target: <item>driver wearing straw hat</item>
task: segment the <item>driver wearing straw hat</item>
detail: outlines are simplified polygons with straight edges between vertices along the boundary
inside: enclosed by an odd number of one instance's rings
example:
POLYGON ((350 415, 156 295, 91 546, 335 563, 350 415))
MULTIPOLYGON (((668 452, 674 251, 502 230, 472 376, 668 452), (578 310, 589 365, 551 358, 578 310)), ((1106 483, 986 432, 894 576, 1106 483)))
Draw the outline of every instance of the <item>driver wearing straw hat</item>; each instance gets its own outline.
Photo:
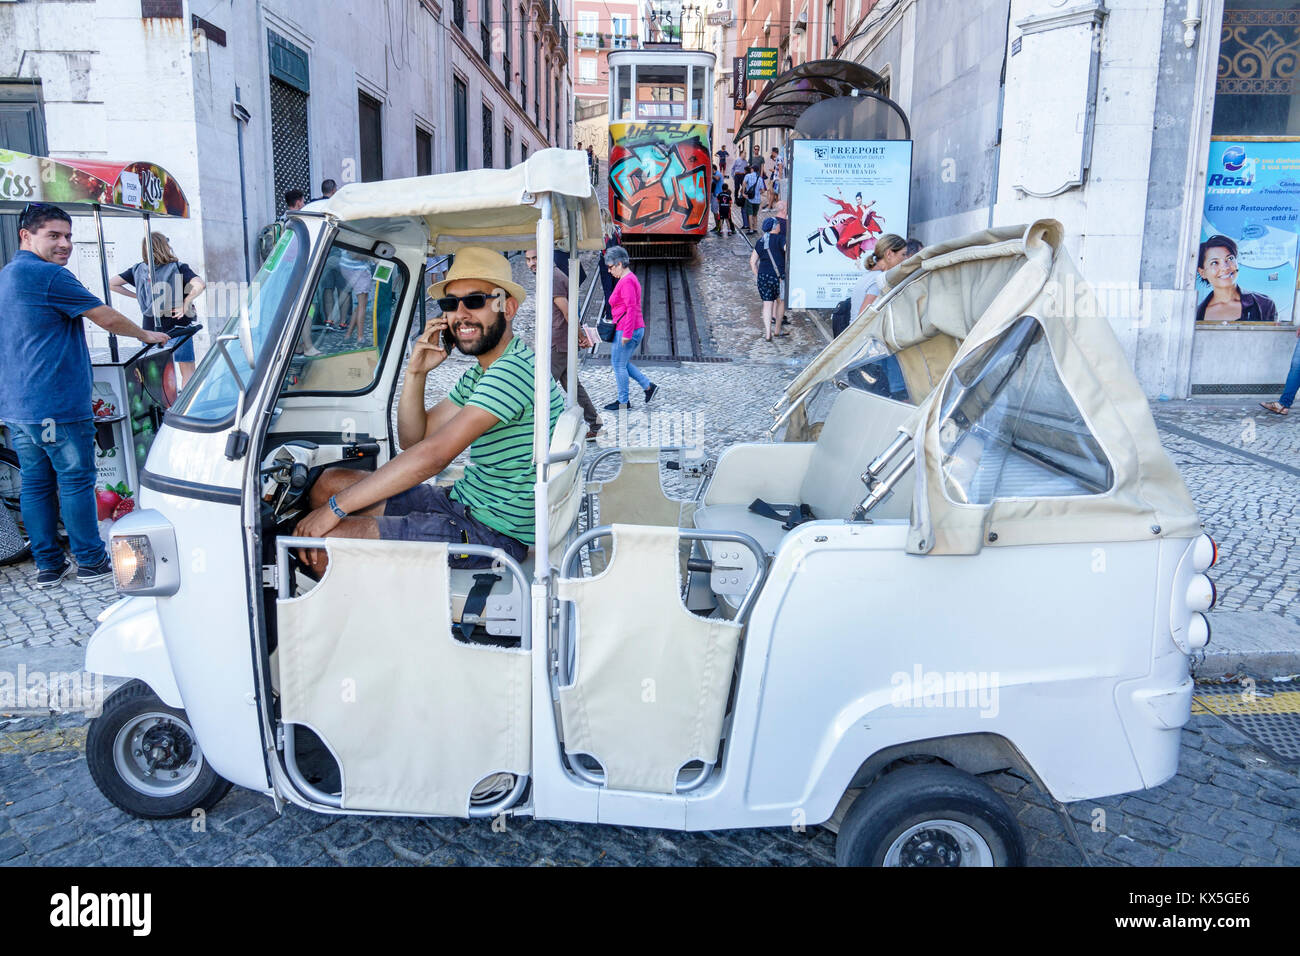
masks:
MULTIPOLYGON (((534 470, 532 462, 535 354, 512 330, 513 319, 527 293, 513 280, 510 265, 502 254, 482 247, 460 248, 446 278, 428 289, 443 314, 429 321, 412 349, 398 410, 398 441, 404 450, 371 474, 341 467, 324 471, 310 492, 313 509, 294 529, 297 536, 439 541, 501 547, 516 560, 523 560, 534 539, 534 470), (443 400, 426 411, 424 398, 427 375, 446 360, 450 344, 476 359, 443 400), (448 488, 423 483, 444 469, 468 447, 471 458, 463 476, 448 488)), ((550 383, 550 426, 552 431, 565 403, 553 378, 550 383)), ((303 551, 303 559, 318 575, 326 569, 327 555, 318 549, 303 551)), ((474 557, 451 562, 458 567, 487 566, 490 561, 474 557)))

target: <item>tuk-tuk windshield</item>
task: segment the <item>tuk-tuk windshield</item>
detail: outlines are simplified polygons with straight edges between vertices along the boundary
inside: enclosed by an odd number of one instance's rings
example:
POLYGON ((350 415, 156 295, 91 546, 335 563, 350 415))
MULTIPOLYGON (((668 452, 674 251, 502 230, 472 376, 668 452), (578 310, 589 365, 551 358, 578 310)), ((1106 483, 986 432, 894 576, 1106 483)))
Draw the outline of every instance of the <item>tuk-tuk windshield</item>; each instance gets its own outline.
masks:
MULTIPOLYGON (((298 290, 297 279, 305 265, 309 246, 305 230, 299 223, 293 222, 283 232, 254 279, 243 304, 226 322, 219 335, 238 334, 242 315, 246 316, 250 329, 254 355, 259 359, 272 330, 298 290)), ((222 421, 236 409, 239 387, 219 347, 212 347, 207 353, 173 408, 174 413, 188 418, 210 421, 222 421)), ((245 388, 250 384, 253 373, 238 342, 231 342, 228 353, 245 388)))

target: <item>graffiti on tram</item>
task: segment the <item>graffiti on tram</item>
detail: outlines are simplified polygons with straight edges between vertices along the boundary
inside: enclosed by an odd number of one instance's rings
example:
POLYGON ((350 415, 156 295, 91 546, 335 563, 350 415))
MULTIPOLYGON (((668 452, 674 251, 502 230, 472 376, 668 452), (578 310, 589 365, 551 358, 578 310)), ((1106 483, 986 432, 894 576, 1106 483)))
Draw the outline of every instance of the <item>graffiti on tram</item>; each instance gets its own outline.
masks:
POLYGON ((611 146, 609 179, 614 218, 627 231, 675 234, 692 231, 704 232, 708 220, 709 126, 705 124, 638 122, 617 122, 610 125, 611 146))

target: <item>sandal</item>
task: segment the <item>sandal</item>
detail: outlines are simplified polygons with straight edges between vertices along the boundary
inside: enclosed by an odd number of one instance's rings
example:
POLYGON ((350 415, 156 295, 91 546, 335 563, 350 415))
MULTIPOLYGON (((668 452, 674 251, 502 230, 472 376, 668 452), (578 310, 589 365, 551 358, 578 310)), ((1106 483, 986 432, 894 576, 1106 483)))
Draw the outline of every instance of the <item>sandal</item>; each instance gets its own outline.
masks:
POLYGON ((1285 416, 1289 413, 1289 409, 1278 402, 1273 401, 1271 402, 1263 402, 1259 403, 1260 407, 1274 414, 1285 416))
POLYGON ((768 342, 772 341, 772 337, 773 329, 771 320, 765 321, 764 337, 764 341, 768 342))

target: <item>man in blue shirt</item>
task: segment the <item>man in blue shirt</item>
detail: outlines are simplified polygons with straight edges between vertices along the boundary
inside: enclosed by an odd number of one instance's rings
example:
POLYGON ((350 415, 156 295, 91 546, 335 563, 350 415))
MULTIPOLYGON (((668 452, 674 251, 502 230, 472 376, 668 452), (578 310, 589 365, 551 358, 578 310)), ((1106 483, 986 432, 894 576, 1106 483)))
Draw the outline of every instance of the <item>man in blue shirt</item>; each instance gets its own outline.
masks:
POLYGON ((0 420, 6 424, 21 466, 21 511, 38 570, 36 588, 55 587, 71 570, 55 535, 60 511, 81 581, 97 580, 111 574, 111 565, 98 532, 94 493, 95 477, 91 366, 81 316, 110 332, 161 345, 169 339, 163 332, 146 331, 90 293, 65 267, 72 249, 70 216, 53 205, 30 204, 19 219, 20 250, 0 273, 0 420))

